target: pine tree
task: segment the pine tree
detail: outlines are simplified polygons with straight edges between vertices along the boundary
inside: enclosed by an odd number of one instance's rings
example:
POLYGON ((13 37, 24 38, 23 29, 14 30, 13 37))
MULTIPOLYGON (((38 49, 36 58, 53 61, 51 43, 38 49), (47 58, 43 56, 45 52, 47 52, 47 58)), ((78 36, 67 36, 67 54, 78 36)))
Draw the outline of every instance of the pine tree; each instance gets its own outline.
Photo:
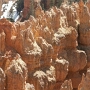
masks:
POLYGON ((17 5, 17 12, 20 13, 20 12, 24 7, 24 0, 18 0, 16 1, 17 5))
POLYGON ((55 2, 55 0, 51 0, 51 6, 54 6, 55 2))

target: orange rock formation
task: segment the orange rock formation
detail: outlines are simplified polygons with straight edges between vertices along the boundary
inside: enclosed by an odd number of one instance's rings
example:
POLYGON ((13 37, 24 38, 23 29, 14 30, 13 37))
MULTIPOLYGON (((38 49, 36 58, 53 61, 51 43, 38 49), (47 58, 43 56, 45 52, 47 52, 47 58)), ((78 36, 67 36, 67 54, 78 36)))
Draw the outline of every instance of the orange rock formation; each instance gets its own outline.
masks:
POLYGON ((0 90, 74 90, 83 90, 89 90, 89 86, 87 87, 86 87, 90 82, 89 83, 90 71, 86 68, 90 67, 90 43, 89 41, 90 37, 89 32, 90 34, 89 28, 90 30, 90 20, 89 3, 88 1, 86 5, 81 1, 78 3, 72 3, 70 6, 68 3, 64 3, 59 7, 61 8, 53 7, 51 8, 47 11, 43 11, 39 3, 36 8, 34 13, 36 17, 30 16, 30 18, 24 22, 20 22, 12 23, 5 19, 1 19, 0 22, 0 74, 0 90), (83 73, 86 74, 86 77, 81 75, 83 75, 83 73))

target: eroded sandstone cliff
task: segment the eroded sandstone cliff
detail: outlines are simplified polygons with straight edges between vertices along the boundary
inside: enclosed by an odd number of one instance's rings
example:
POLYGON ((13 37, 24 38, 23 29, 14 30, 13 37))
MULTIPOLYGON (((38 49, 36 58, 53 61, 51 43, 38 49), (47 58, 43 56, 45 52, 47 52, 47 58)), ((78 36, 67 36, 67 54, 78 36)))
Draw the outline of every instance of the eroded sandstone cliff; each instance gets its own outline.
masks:
POLYGON ((87 70, 88 67, 90 67, 90 59, 89 61, 90 55, 90 41, 89 43, 90 35, 89 37, 90 29, 90 12, 89 7, 90 3, 88 1, 86 5, 81 1, 78 3, 72 3, 70 6, 68 3, 64 3, 59 7, 61 8, 53 7, 51 8, 47 11, 43 11, 39 3, 38 6, 37 4, 35 11, 34 10, 35 17, 31 16, 30 17, 29 19, 23 22, 20 22, 12 23, 5 19, 1 19, 0 22, 0 73, 0 90, 83 90, 90 90, 87 86, 90 82, 89 83, 90 75, 90 71, 89 69, 87 70), (86 74, 86 77, 82 74, 86 74))

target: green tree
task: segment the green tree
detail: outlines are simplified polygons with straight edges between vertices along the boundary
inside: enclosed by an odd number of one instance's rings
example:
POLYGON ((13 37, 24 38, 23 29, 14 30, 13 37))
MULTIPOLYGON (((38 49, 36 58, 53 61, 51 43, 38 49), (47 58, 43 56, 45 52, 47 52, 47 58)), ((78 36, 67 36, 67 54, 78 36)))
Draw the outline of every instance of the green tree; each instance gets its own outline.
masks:
POLYGON ((55 0, 51 0, 51 4, 50 2, 51 6, 54 6, 55 2, 55 0))

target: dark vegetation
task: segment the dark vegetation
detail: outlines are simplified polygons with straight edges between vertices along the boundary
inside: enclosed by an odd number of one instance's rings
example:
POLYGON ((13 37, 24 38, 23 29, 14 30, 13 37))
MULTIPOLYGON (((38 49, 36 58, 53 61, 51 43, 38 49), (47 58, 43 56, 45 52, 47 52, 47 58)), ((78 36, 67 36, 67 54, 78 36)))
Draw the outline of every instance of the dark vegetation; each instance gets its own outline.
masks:
MULTIPOLYGON (((69 2, 70 5, 72 2, 79 2, 81 0, 41 0, 41 5, 43 10, 46 10, 53 6, 54 6, 61 7, 59 6, 63 3, 62 2, 66 1, 69 2)), ((85 4, 87 0, 83 0, 84 2, 85 4)))
MULTIPOLYGON (((63 3, 61 2, 68 1, 70 5, 72 2, 79 2, 81 0, 41 0, 41 3, 40 3, 43 10, 47 10, 53 6, 54 6, 61 7, 59 6, 63 3)), ((16 3, 16 8, 19 15, 20 13, 24 7, 24 0, 17 0, 16 3)), ((34 5, 34 0, 31 0, 30 3, 30 11, 28 13, 28 17, 31 15, 34 15, 34 12, 33 12, 35 8, 34 7, 35 3, 34 5)), ((13 22, 14 21, 10 18, 9 20, 13 22)), ((83 0, 84 2, 84 3, 88 0, 83 0)), ((24 21, 23 19, 22 21, 24 21)), ((28 19, 29 18, 27 18, 27 19, 28 19)))
POLYGON ((11 22, 13 22, 15 21, 11 18, 5 18, 11 22))
MULTIPOLYGON (((41 0, 41 5, 44 10, 46 10, 48 8, 48 6, 52 7, 52 6, 56 6, 59 7, 64 0, 50 0, 50 3, 48 3, 48 0, 41 0), (49 5, 48 4, 49 4, 49 5), (47 6, 48 5, 48 6, 47 6)), ((24 0, 18 0, 16 2, 17 3, 17 11, 20 13, 21 10, 24 8, 24 0)), ((71 3, 71 2, 79 2, 80 0, 67 0, 68 1, 71 3)), ((31 3, 33 3, 34 2, 34 0, 31 0, 31 3)), ((87 0, 83 0, 85 3, 87 0)), ((30 4, 33 5, 33 4, 30 4)), ((66 0, 65 0, 66 1, 66 0)))
POLYGON ((17 4, 17 6, 16 9, 17 7, 17 11, 20 15, 20 10, 21 12, 24 7, 24 0, 17 0, 16 2, 17 4))

